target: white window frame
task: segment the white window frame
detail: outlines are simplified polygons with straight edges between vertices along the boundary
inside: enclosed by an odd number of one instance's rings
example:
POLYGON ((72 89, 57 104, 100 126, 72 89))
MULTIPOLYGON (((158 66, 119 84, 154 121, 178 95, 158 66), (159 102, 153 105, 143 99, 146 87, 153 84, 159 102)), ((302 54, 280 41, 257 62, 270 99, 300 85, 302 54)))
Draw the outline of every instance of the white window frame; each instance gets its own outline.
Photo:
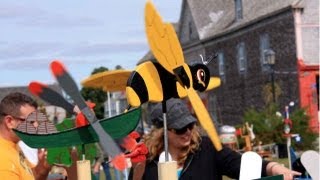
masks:
POLYGON ((220 77, 221 76, 225 76, 225 71, 224 58, 224 54, 221 52, 218 53, 218 58, 219 72, 220 77))
POLYGON ((269 48, 270 50, 270 43, 269 36, 266 32, 265 34, 260 35, 260 60, 262 65, 266 65, 269 63, 266 60, 266 53, 269 48))
POLYGON ((244 72, 246 69, 246 60, 247 62, 246 57, 245 44, 246 43, 242 42, 238 44, 237 49, 237 53, 238 59, 237 57, 238 63, 238 68, 240 72, 244 72))

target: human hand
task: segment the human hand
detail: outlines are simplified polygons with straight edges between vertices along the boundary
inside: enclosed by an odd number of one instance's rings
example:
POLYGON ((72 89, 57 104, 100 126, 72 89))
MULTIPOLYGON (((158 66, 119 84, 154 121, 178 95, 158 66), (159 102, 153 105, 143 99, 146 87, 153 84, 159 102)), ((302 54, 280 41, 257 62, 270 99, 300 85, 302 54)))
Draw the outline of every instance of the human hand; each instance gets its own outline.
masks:
POLYGON ((39 149, 38 152, 38 163, 33 170, 35 175, 36 179, 46 179, 51 168, 51 165, 48 163, 47 158, 47 150, 43 149, 39 149))
POLYGON ((274 176, 275 175, 280 175, 282 174, 284 176, 284 180, 292 180, 294 176, 300 176, 301 174, 300 172, 294 171, 289 169, 282 165, 275 162, 270 162, 267 166, 267 171, 268 175, 274 176))

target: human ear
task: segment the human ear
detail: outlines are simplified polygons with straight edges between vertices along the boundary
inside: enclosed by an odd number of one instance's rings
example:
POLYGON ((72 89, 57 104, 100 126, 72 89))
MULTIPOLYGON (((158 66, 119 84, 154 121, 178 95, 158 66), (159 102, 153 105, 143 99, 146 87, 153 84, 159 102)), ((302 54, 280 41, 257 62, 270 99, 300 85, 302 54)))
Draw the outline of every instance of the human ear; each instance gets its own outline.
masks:
POLYGON ((5 124, 7 128, 11 129, 16 128, 16 125, 14 119, 10 116, 8 115, 4 117, 4 124, 5 124))

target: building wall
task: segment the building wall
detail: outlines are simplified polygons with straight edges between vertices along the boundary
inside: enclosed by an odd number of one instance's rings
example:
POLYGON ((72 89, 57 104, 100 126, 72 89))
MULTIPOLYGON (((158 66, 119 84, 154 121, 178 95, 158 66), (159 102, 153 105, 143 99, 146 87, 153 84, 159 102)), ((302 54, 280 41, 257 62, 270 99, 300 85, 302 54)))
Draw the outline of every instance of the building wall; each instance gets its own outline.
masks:
MULTIPOLYGON (((282 93, 279 97, 278 101, 282 106, 291 101, 299 101, 297 77, 296 55, 294 23, 292 12, 290 10, 285 12, 254 23, 239 30, 216 38, 204 43, 206 50, 206 54, 210 54, 213 52, 224 52, 225 62, 225 71, 226 77, 219 88, 214 92, 216 96, 217 100, 218 113, 219 117, 224 124, 235 125, 241 123, 244 111, 248 108, 253 107, 256 109, 264 108, 265 104, 262 93, 262 87, 271 82, 270 77, 270 69, 261 65, 259 45, 260 35, 266 33, 269 35, 270 43, 270 48, 276 53, 276 63, 274 67, 275 71, 275 83, 281 87, 282 93), (240 42, 244 42, 246 51, 247 67, 244 73, 239 73, 237 62, 237 46, 240 42)), ((217 60, 210 65, 210 70, 212 74, 219 74, 217 60)))
POLYGON ((299 68, 298 75, 299 73, 300 106, 306 109, 307 112, 310 117, 309 126, 311 130, 315 132, 319 132, 319 56, 320 52, 319 51, 319 0, 309 0, 302 5, 303 9, 295 9, 296 28, 297 44, 299 54, 298 55, 298 60, 297 64, 299 68))
POLYGON ((189 6, 187 6, 187 3, 184 3, 184 6, 182 14, 183 19, 180 21, 181 25, 180 23, 179 39, 181 44, 184 44, 189 43, 195 40, 199 40, 198 34, 194 22, 189 6))
POLYGON ((302 38, 303 56, 303 60, 306 65, 314 65, 319 64, 319 53, 320 55, 319 46, 319 0, 308 0, 308 2, 304 4, 302 13, 301 14, 301 24, 297 24, 297 26, 301 26, 302 38))

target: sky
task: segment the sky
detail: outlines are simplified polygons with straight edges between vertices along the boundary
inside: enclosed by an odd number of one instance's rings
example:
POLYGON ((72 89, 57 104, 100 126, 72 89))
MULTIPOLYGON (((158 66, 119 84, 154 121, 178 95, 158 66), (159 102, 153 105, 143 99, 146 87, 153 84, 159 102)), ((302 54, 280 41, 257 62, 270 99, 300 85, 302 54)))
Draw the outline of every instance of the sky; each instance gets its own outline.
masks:
MULTIPOLYGON (((0 0, 0 7, 0 87, 22 86, 26 86, 32 81, 37 81, 48 84, 56 82, 49 69, 50 62, 54 60, 59 60, 63 62, 70 74, 81 88, 80 82, 90 76, 93 69, 103 66, 110 70, 115 69, 117 64, 128 70, 134 70, 136 63, 147 53, 149 49, 144 29, 144 8, 146 0, 69 0, 65 1, 41 0, 0 0)), ((175 22, 179 21, 182 0, 154 0, 152 1, 162 17, 164 21, 175 22)))

